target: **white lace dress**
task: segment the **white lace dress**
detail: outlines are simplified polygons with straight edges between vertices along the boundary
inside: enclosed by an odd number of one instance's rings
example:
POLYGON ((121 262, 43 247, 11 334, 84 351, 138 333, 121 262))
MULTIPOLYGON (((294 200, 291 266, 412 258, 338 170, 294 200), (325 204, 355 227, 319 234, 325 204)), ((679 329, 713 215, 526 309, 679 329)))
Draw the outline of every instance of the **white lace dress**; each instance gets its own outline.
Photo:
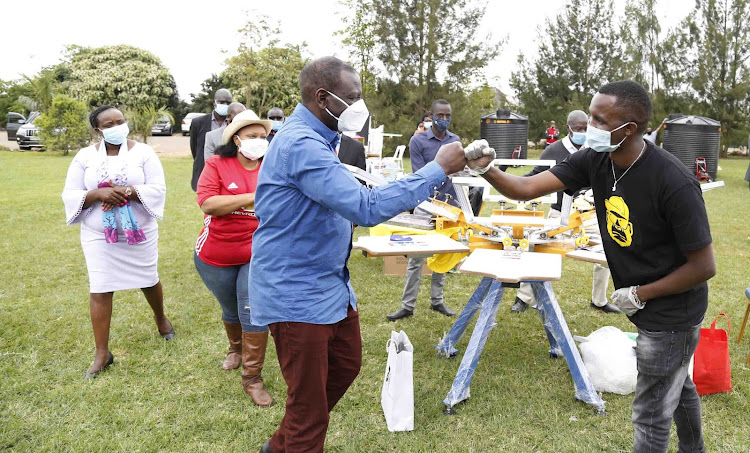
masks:
POLYGON ((163 218, 166 190, 163 168, 154 150, 146 144, 136 143, 131 149, 127 149, 126 140, 117 156, 107 156, 103 144, 89 146, 79 151, 70 164, 62 196, 65 207, 67 225, 80 223, 80 237, 88 272, 91 293, 102 293, 130 289, 151 287, 160 281, 157 269, 158 255, 158 228, 157 221, 163 218), (139 201, 131 200, 131 205, 135 218, 146 237, 146 241, 133 245, 128 245, 119 220, 117 218, 118 243, 107 243, 103 229, 101 202, 97 201, 87 208, 83 208, 87 192, 96 189, 103 179, 110 179, 114 185, 129 185, 135 188, 139 201))

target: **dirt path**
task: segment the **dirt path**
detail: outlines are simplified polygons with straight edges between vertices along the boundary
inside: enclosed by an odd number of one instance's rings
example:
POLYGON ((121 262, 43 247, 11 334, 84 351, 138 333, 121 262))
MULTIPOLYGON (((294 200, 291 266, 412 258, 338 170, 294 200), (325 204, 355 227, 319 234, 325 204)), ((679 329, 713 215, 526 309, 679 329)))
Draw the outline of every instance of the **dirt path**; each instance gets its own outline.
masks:
MULTIPOLYGON (((159 156, 168 157, 187 157, 191 155, 189 141, 189 136, 184 137, 180 134, 176 134, 172 136, 153 136, 148 138, 148 144, 156 151, 159 156)), ((18 151, 19 147, 15 141, 8 141, 6 131, 0 131, 0 146, 13 150, 18 151)))

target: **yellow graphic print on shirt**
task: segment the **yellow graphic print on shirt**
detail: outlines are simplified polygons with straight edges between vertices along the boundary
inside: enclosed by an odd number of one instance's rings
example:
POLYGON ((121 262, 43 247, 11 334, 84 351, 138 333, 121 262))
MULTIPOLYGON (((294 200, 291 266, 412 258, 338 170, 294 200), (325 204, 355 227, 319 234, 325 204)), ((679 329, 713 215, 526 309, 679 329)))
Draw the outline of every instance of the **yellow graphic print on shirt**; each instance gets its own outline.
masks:
POLYGON ((627 247, 631 245, 633 232, 633 225, 629 220, 629 208, 622 198, 618 196, 613 196, 605 201, 607 226, 607 230, 612 239, 622 247, 627 247))

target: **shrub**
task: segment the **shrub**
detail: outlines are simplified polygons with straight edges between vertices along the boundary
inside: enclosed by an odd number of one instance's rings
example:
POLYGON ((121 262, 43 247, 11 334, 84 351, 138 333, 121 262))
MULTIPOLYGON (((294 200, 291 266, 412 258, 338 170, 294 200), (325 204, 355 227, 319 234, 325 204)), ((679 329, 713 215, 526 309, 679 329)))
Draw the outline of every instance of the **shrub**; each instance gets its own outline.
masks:
POLYGON ((79 149, 88 145, 92 139, 88 124, 88 111, 84 104, 65 95, 56 95, 52 101, 51 107, 34 122, 40 128, 40 137, 46 149, 62 151, 65 156, 72 149, 79 149))

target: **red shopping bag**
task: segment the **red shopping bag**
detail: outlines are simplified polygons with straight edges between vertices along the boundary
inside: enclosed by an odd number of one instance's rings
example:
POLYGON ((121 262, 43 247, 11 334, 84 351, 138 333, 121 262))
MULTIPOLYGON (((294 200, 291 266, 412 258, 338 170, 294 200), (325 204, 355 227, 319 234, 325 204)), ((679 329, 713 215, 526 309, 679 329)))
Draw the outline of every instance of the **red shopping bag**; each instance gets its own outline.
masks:
POLYGON ((694 356, 694 370, 693 379, 699 395, 727 392, 732 391, 730 360, 728 342, 729 318, 722 312, 714 320, 710 328, 701 328, 700 337, 694 356), (721 315, 727 320, 727 330, 716 329, 716 321, 721 315))

